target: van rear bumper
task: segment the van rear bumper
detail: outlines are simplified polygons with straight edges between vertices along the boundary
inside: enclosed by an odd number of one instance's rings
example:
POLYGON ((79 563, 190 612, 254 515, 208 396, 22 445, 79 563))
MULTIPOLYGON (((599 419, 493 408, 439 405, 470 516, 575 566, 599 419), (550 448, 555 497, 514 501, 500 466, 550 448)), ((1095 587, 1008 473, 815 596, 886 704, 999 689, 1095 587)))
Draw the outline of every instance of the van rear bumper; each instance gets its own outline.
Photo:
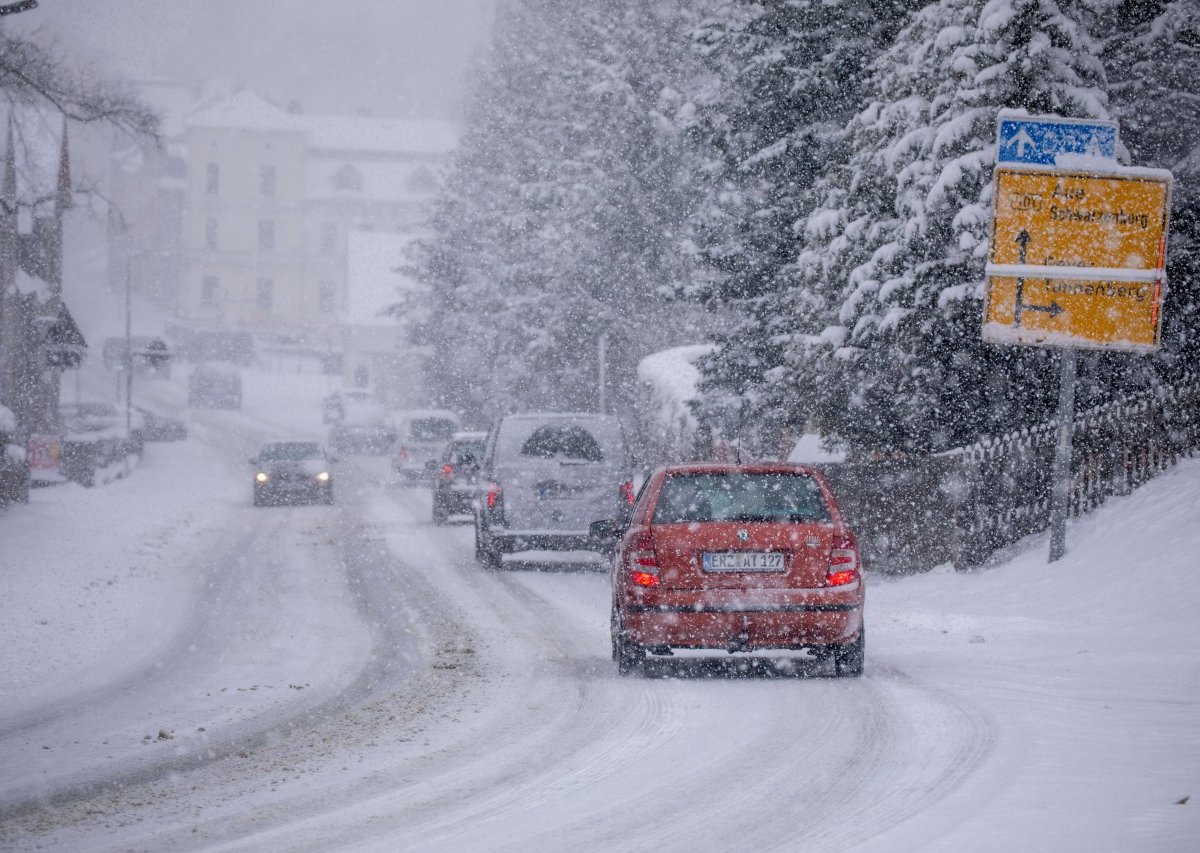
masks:
POLYGON ((597 550, 597 544, 589 535, 588 531, 547 531, 543 530, 519 531, 507 530, 503 533, 492 532, 491 540, 495 550, 501 553, 511 553, 530 550, 551 551, 597 550))

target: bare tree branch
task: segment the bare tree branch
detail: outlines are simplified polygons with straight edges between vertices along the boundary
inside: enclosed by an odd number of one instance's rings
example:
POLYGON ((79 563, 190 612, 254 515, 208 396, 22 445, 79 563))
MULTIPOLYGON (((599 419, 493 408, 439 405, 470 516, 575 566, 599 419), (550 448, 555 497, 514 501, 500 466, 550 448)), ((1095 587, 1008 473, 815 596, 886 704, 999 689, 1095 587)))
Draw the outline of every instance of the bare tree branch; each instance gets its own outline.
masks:
POLYGON ((44 45, 0 31, 0 93, 13 105, 39 105, 49 103, 68 119, 85 124, 107 124, 145 141, 160 142, 159 116, 138 98, 131 87, 103 79, 87 68, 74 65, 54 43, 44 45))
POLYGON ((13 2, 0 6, 0 16, 8 15, 31 10, 37 8, 38 4, 38 0, 18 0, 18 2, 13 2))

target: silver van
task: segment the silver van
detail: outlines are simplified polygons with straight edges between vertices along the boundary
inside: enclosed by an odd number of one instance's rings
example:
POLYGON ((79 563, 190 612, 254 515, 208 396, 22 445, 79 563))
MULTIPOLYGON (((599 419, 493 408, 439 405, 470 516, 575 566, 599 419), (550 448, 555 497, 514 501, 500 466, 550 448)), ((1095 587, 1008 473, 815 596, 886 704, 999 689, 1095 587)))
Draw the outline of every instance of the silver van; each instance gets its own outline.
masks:
POLYGON ((441 409, 426 409, 422 410, 404 410, 393 413, 391 420, 393 437, 391 467, 396 477, 405 482, 429 485, 432 481, 436 466, 454 433, 461 428, 459 418, 454 412, 441 409))
POLYGON ((480 491, 475 516, 475 558, 484 568, 500 569, 503 554, 529 550, 540 551, 595 550, 596 544, 589 536, 589 526, 593 520, 615 517, 633 502, 633 468, 619 420, 615 416, 586 413, 512 414, 501 419, 489 434, 480 474, 480 491))

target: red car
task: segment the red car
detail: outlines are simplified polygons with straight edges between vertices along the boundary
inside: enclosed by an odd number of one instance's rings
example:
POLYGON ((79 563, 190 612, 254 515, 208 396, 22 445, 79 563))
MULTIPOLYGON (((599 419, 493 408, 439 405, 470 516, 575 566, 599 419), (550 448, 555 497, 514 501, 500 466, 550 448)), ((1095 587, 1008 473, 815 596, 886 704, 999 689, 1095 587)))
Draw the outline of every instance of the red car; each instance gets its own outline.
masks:
MULTIPOLYGON (((831 659, 838 676, 861 676, 865 657, 863 614, 865 588, 857 542, 841 515, 829 487, 817 471, 788 463, 677 465, 656 470, 642 488, 613 559, 612 653, 622 675, 642 668, 649 654, 670 655, 673 649, 706 649, 747 652, 763 649, 808 649, 819 658, 831 659)), ((602 527, 611 522, 597 522, 596 535, 603 535, 602 527)))

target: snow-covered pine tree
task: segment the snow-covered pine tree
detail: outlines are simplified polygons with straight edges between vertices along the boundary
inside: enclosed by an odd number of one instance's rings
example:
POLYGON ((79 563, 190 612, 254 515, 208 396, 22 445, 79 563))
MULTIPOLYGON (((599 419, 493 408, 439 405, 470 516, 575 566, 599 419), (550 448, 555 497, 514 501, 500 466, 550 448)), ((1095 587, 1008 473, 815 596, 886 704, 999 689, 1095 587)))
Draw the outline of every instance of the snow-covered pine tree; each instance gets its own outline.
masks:
POLYGON ((554 287, 554 270, 546 256, 546 240, 553 237, 560 161, 576 145, 563 69, 575 60, 559 35, 567 24, 563 9, 548 0, 511 0, 499 4, 489 51, 475 70, 466 111, 464 134, 429 224, 431 235, 416 246, 412 259, 416 273, 433 288, 435 307, 425 337, 433 349, 429 380, 444 401, 463 408, 480 421, 548 394, 544 382, 526 358, 544 337, 544 295, 554 287))
POLYGON ((1168 257, 1168 287, 1164 311, 1163 349, 1153 364, 1167 379, 1195 368, 1200 361, 1200 4, 1193 0, 1115 0, 1100 19, 1111 23, 1105 34, 1104 58, 1108 69, 1113 113, 1121 121, 1121 136, 1135 164, 1171 169, 1175 174, 1168 257))
POLYGON ((735 435, 762 453, 776 450, 774 438, 780 428, 800 428, 809 415, 791 389, 777 382, 783 359, 782 341, 794 332, 797 320, 786 300, 794 284, 792 266, 800 246, 795 224, 805 220, 815 204, 812 189, 831 164, 845 159, 845 123, 862 105, 871 61, 903 21, 912 2, 873 3, 856 0, 780 0, 753 4, 726 1, 697 32, 697 38, 719 84, 704 95, 697 125, 713 152, 706 169, 714 175, 714 196, 695 218, 696 239, 709 275, 699 278, 688 296, 734 309, 738 321, 730 331, 718 337, 718 349, 703 362, 701 417, 729 438, 735 435))
POLYGON ((473 88, 465 135, 431 225, 433 236, 419 246, 415 266, 439 295, 433 328, 435 382, 482 418, 510 408, 591 408, 597 403, 597 343, 602 332, 609 335, 609 372, 613 387, 629 387, 636 359, 655 347, 672 344, 672 331, 653 308, 661 295, 675 290, 686 273, 679 247, 697 171, 686 164, 686 139, 677 120, 689 112, 683 81, 695 66, 686 36, 698 12, 685 0, 614 0, 578 5, 536 0, 511 0, 500 7, 490 55, 473 88))
POLYGON ((822 188, 824 203, 806 222, 808 247, 797 265, 802 282, 824 299, 808 299, 809 304, 834 306, 819 333, 797 336, 789 351, 788 385, 812 392, 823 429, 860 452, 929 452, 1047 417, 1056 394, 1057 356, 1043 349, 988 346, 979 341, 983 268, 986 255, 996 114, 1002 108, 1080 117, 1107 118, 1104 70, 1098 59, 1099 47, 1083 26, 1079 4, 1049 0, 941 0, 921 10, 874 66, 873 101, 850 123, 852 157, 847 167, 834 171, 822 188))

